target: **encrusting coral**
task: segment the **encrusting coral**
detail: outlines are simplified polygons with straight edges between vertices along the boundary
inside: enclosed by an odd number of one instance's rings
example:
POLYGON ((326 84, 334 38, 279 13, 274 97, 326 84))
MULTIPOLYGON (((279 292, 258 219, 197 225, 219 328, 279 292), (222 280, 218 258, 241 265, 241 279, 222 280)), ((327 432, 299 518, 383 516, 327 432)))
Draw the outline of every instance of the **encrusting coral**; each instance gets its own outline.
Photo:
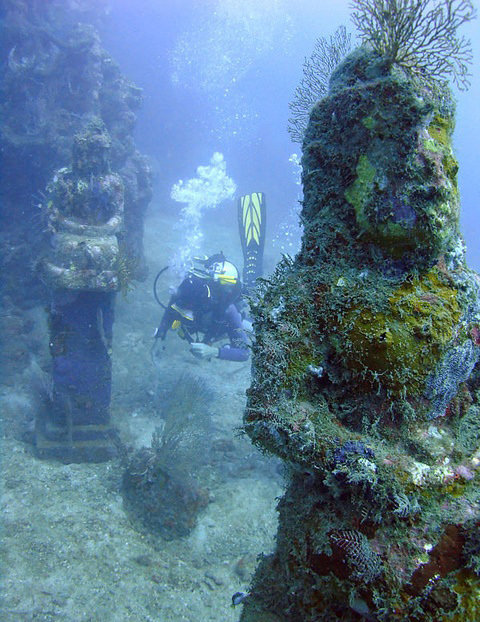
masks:
POLYGON ((283 458, 288 466, 287 489, 279 504, 279 528, 275 553, 262 557, 242 612, 241 622, 278 621, 362 620, 471 621, 478 619, 479 555, 476 534, 480 523, 479 488, 480 448, 478 437, 480 330, 480 278, 465 265, 463 244, 459 231, 459 198, 451 136, 454 125, 454 106, 444 89, 441 97, 373 50, 362 48, 351 53, 332 75, 329 94, 313 108, 303 144, 304 232, 301 251, 294 260, 286 258, 269 279, 261 282, 251 303, 257 340, 253 346, 253 374, 243 426, 256 445, 283 458))

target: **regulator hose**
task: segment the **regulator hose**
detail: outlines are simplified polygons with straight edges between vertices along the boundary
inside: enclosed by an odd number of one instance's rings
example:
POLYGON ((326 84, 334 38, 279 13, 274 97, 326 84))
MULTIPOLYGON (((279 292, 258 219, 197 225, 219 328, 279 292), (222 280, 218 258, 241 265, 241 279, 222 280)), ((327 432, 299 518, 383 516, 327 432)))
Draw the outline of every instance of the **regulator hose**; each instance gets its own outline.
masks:
POLYGON ((157 284, 160 277, 169 267, 168 265, 167 265, 158 272, 154 280, 153 287, 153 291, 154 297, 156 301, 163 309, 167 309, 167 305, 164 304, 159 298, 157 292, 157 284))

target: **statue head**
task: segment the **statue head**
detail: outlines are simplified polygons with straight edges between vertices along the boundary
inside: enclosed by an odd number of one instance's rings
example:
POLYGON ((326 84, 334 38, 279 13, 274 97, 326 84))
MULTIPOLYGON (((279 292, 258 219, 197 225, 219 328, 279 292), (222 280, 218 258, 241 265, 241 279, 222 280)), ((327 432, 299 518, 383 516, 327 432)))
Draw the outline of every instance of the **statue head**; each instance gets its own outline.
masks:
POLYGON ((310 197, 310 188, 327 187, 328 193, 324 200, 319 195, 316 212, 329 204, 329 217, 335 214, 350 230, 355 246, 375 248, 381 251, 381 256, 404 261, 408 264, 433 262, 450 247, 458 235, 459 200, 456 175, 458 166, 452 152, 451 137, 454 125, 454 108, 448 92, 434 93, 413 80, 400 68, 389 64, 376 53, 360 48, 348 56, 332 75, 328 95, 313 108, 304 146, 304 180, 306 196, 310 197), (322 183, 318 176, 325 176, 322 183))
POLYGON ((107 130, 102 120, 98 118, 93 118, 82 131, 75 135, 73 142, 72 155, 72 169, 74 173, 79 176, 100 175, 106 174, 109 170, 109 153, 111 145, 111 139, 107 130))

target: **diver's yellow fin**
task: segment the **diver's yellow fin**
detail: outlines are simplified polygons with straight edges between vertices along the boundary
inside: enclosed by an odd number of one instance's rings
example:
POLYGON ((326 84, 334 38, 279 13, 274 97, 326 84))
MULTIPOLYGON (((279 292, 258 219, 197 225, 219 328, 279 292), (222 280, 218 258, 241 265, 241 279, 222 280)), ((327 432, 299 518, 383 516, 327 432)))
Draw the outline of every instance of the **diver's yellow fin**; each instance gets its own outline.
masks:
POLYGON ((238 205, 238 218, 242 247, 244 258, 243 282, 247 290, 254 286, 257 278, 262 275, 263 267, 263 255, 265 239, 266 223, 266 207, 265 196, 263 192, 256 192, 241 196, 238 205))

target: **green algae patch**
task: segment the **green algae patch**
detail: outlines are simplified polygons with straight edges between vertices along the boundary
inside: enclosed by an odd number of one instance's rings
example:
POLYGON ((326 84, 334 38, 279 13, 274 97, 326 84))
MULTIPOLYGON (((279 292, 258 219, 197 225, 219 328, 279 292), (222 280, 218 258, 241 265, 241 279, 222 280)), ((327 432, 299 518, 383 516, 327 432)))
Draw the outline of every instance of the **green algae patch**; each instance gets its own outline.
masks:
POLYGON ((353 184, 345 190, 345 197, 350 204, 354 207, 358 225, 363 229, 369 229, 369 224, 368 216, 365 211, 365 207, 369 198, 371 193, 376 172, 375 168, 370 162, 366 155, 360 155, 356 170, 357 177, 353 184))
POLYGON ((379 191, 383 193, 380 188, 383 184, 380 178, 385 177, 386 172, 381 169, 377 171, 367 155, 360 155, 356 169, 356 179, 345 191, 345 200, 354 207, 356 224, 359 231, 369 239, 395 257, 400 258, 404 252, 414 246, 415 239, 423 235, 417 224, 417 214, 415 209, 409 204, 407 192, 398 197, 385 196, 380 202, 375 198, 379 191))
POLYGON ((436 152, 440 152, 442 150, 441 149, 437 144, 434 139, 430 138, 425 140, 424 141, 424 147, 430 151, 436 152))
POLYGON ((360 234, 363 241, 382 249, 387 255, 397 259, 403 259, 406 253, 424 254, 434 258, 446 248, 458 225, 458 205, 459 201, 457 185, 458 163, 453 154, 451 143, 453 119, 436 114, 430 121, 423 119, 416 127, 412 118, 410 124, 398 123, 393 127, 385 127, 385 123, 378 123, 373 116, 364 116, 358 119, 361 126, 369 131, 358 154, 355 167, 350 173, 352 181, 343 191, 343 197, 354 210, 352 222, 356 235, 360 234))
POLYGON ((454 614, 454 617, 448 618, 457 622, 462 622, 466 620, 472 621, 480 619, 480 578, 472 571, 468 569, 461 569, 456 576, 456 582, 453 591, 458 595, 459 601, 459 613, 454 614))
POLYGON ((362 123, 367 129, 372 130, 375 128, 376 124, 376 123, 375 119, 371 116, 367 116, 362 119, 362 123))
POLYGON ((305 380, 308 375, 309 368, 321 368, 322 362, 314 348, 313 342, 299 342, 289 349, 287 361, 287 367, 285 373, 285 388, 290 389, 294 389, 305 384, 305 380))
POLYGON ((343 357, 348 368, 361 374, 373 383, 382 385, 390 394, 400 398, 406 392, 410 395, 420 396, 423 392, 427 375, 433 371, 440 355, 452 341, 461 313, 457 298, 457 290, 441 282, 435 267, 422 277, 404 281, 389 297, 385 310, 378 311, 367 306, 349 309, 343 315, 339 327, 342 337, 336 341, 339 355, 343 357))
POLYGON ((424 143, 424 147, 430 151, 442 154, 442 165, 445 174, 456 189, 457 184, 458 162, 453 154, 451 141, 451 137, 453 130, 453 120, 437 115, 435 115, 427 130, 429 137, 424 143))
POLYGON ((304 197, 302 247, 297 256, 260 285, 260 301, 250 304, 257 337, 252 345, 252 385, 249 390, 243 428, 256 445, 286 461, 287 488, 279 506, 279 527, 276 550, 255 574, 241 622, 262 621, 264 612, 288 611, 287 618, 309 621, 369 619, 427 621, 478 620, 478 580, 469 570, 479 571, 477 445, 472 440, 478 427, 480 372, 479 285, 476 277, 465 268, 458 222, 459 200, 450 141, 453 118, 448 92, 440 108, 423 87, 390 70, 388 63, 362 48, 351 55, 331 78, 329 94, 314 106, 305 135, 302 160, 304 197))
POLYGON ((435 150, 442 149, 447 150, 451 149, 451 137, 453 130, 453 121, 445 117, 436 114, 427 129, 428 132, 431 138, 435 143, 435 150))

